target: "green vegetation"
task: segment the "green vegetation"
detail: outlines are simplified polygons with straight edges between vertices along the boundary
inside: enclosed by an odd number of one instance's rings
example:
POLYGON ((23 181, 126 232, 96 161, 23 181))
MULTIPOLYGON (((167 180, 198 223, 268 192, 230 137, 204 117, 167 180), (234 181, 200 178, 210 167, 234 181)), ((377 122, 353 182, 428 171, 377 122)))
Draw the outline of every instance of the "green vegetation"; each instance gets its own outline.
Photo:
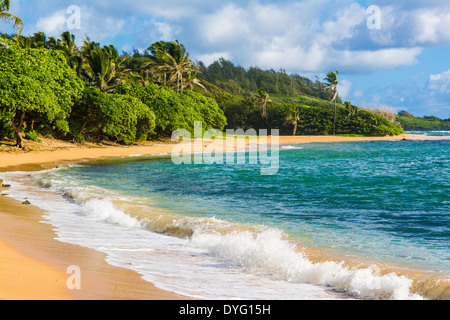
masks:
POLYGON ((410 131, 450 131, 450 118, 445 120, 438 118, 434 116, 416 117, 409 113, 405 111, 401 111, 397 116, 397 120, 405 130, 410 131))
POLYGON ((15 30, 19 33, 22 31, 23 27, 23 21, 18 17, 8 12, 10 9, 10 0, 0 0, 0 21, 5 21, 12 24, 15 30))
POLYGON ((325 84, 318 80, 314 82, 298 75, 288 75, 283 71, 264 71, 254 67, 246 70, 241 67, 234 66, 232 62, 221 59, 207 68, 203 66, 203 72, 198 76, 208 91, 204 94, 215 99, 227 118, 227 128, 257 129, 278 128, 281 134, 324 135, 362 135, 367 136, 390 135, 398 135, 404 133, 401 127, 385 114, 357 107, 348 102, 344 104, 337 93, 338 77, 338 72, 330 72, 327 76, 325 84))
MULTIPOLYGON (((76 46, 75 36, 65 31, 58 39, 46 37, 44 33, 38 32, 31 36, 11 35, 0 35, 0 137, 15 138, 18 146, 23 148, 23 138, 38 141, 41 135, 51 135, 58 138, 80 141, 99 141, 106 140, 127 144, 163 137, 170 137, 174 130, 183 128, 192 131, 195 121, 203 121, 203 130, 213 129, 279 129, 281 134, 324 135, 363 135, 367 136, 396 135, 404 133, 401 127, 383 114, 363 109, 341 100, 337 93, 338 72, 329 72, 324 84, 318 79, 314 81, 296 74, 288 75, 285 71, 263 70, 253 66, 247 70, 221 58, 207 68, 203 63, 194 64, 184 46, 177 41, 168 42, 160 41, 151 45, 143 52, 119 53, 113 45, 103 46, 86 38, 80 47, 76 46)), ((9 7, 9 1, 0 0, 0 12, 5 13, 9 7)), ((8 18, 20 30, 21 21, 8 18)))
POLYGON ((113 94, 107 94, 92 87, 86 87, 83 94, 82 98, 77 101, 73 107, 70 120, 72 133, 77 140, 89 140, 93 141, 103 139, 115 140, 129 145, 135 141, 142 141, 147 139, 149 135, 154 132, 155 124, 155 114, 148 106, 144 104, 137 98, 125 95, 113 94))
POLYGON ((83 88, 83 84, 76 74, 67 64, 63 56, 60 52, 41 49, 22 49, 11 41, 3 40, 10 48, 0 50, 0 123, 2 127, 1 131, 10 136, 14 133, 18 146, 23 148, 24 129, 32 133, 35 129, 41 132, 55 131, 65 135, 70 131, 67 120, 74 101, 79 98, 83 88))
POLYGON ((193 130, 194 121, 202 121, 204 130, 212 128, 222 130, 227 123, 224 114, 214 99, 193 91, 194 87, 203 88, 196 77, 199 70, 189 58, 185 47, 177 42, 159 42, 148 48, 152 52, 141 59, 133 58, 126 54, 120 55, 114 46, 101 46, 87 38, 80 49, 76 45, 74 36, 65 31, 58 40, 51 38, 47 39, 43 33, 37 33, 30 37, 16 36, 6 36, 0 39, 6 46, 0 48, 0 137, 16 138, 17 146, 24 148, 23 138, 38 141, 40 135, 52 135, 58 138, 71 139, 77 141, 98 141, 107 140, 125 144, 129 144, 159 137, 170 137, 173 131, 180 128, 193 130))
POLYGON ((334 102, 334 115, 333 132, 334 136, 336 133, 336 128, 337 108, 336 101, 338 94, 337 88, 339 83, 338 79, 338 75, 339 75, 338 71, 334 72, 330 71, 324 80, 326 81, 327 85, 327 89, 330 89, 331 93, 330 100, 330 102, 334 102))

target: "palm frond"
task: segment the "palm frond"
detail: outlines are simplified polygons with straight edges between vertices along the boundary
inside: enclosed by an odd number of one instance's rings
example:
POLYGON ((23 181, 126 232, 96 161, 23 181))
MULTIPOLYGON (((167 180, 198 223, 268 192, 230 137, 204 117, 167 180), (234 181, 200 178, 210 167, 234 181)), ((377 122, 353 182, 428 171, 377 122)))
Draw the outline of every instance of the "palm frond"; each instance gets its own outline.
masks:
POLYGON ((5 12, 0 12, 0 21, 4 21, 13 25, 13 27, 18 34, 20 34, 23 28, 23 21, 18 17, 12 14, 5 12))

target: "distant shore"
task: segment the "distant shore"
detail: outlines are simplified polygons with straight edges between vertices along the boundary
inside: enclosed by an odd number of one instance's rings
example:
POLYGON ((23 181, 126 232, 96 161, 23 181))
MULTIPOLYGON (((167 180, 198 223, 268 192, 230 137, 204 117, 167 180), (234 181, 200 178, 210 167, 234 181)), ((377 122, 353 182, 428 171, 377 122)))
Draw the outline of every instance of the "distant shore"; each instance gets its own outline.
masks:
MULTIPOLYGON (((140 275, 132 271, 108 265, 103 254, 90 249, 57 241, 51 225, 43 223, 43 211, 31 205, 27 206, 7 196, 0 196, 0 284, 0 300, 74 300, 78 299, 87 300, 120 299, 170 300, 189 299, 157 288, 142 279, 140 275), (66 283, 69 276, 66 272, 69 265, 78 265, 83 271, 83 281, 81 290, 69 290, 66 283)), ((34 151, 21 151, 10 148, 0 148, 0 171, 32 171, 52 168, 81 160, 122 157, 134 155, 153 155, 170 154, 175 145, 167 143, 148 143, 132 146, 105 146, 77 145, 47 140, 40 145, 33 145, 34 151)), ((394 137, 351 137, 329 136, 287 136, 279 137, 280 145, 316 142, 339 142, 419 139, 424 140, 443 139, 439 137, 417 135, 403 135, 394 137)), ((0 194, 7 194, 7 188, 0 188, 0 194)), ((205 142, 204 147, 212 142, 205 142)))

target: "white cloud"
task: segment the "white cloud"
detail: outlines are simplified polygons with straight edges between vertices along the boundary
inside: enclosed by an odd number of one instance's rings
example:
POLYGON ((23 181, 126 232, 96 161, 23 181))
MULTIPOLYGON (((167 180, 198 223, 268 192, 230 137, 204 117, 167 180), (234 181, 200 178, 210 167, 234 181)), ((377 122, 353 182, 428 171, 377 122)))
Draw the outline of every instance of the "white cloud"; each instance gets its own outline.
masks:
POLYGON ((350 91, 351 91, 352 83, 349 81, 345 79, 344 79, 339 82, 338 91, 340 97, 344 100, 348 99, 350 91))
MULTIPOLYGON (((355 1, 308 0, 279 2, 260 0, 245 1, 229 0, 192 0, 188 2, 181 0, 129 0, 125 8, 120 2, 108 0, 76 0, 82 9, 82 29, 72 31, 81 40, 88 34, 93 41, 109 41, 117 36, 123 36, 121 45, 127 43, 138 48, 145 48, 159 40, 178 40, 187 45, 189 51, 200 54, 191 58, 207 62, 216 57, 233 57, 236 63, 245 67, 254 66, 277 69, 284 68, 289 72, 314 73, 337 69, 342 72, 368 72, 413 65, 418 62, 418 57, 426 46, 450 43, 450 3, 442 1, 437 5, 435 1, 416 1, 411 5, 405 1, 397 2, 379 0, 381 9, 382 30, 367 30, 367 6, 355 1)), ((67 16, 64 9, 73 1, 67 0, 48 0, 48 8, 56 8, 39 18, 32 31, 43 31, 52 36, 57 36, 66 29, 65 23, 67 16)), ((37 6, 38 14, 45 10, 42 6, 37 6)), ((25 8, 25 0, 20 0, 21 7, 25 8)))
POLYGON ((450 69, 439 74, 430 75, 428 85, 428 90, 429 90, 434 94, 440 94, 449 95, 450 93, 450 69))
POLYGON ((154 22, 154 25, 160 37, 160 40, 167 41, 175 40, 173 39, 179 34, 180 30, 181 29, 170 25, 169 23, 163 22, 154 22))
POLYGON ((232 58, 233 58, 231 54, 227 52, 217 52, 215 53, 207 54, 197 55, 195 60, 201 61, 207 66, 208 66, 214 62, 222 58, 226 60, 232 60, 232 58))
POLYGON ((36 24, 37 30, 41 31, 47 34, 56 35, 54 34, 59 34, 67 29, 66 20, 67 22, 67 14, 65 10, 59 10, 48 16, 43 18, 39 18, 36 24))
POLYGON ((210 45, 215 45, 224 46, 229 44, 239 42, 241 38, 247 40, 251 35, 251 31, 248 23, 250 18, 245 10, 233 4, 229 4, 218 11, 201 19, 200 31, 206 43, 210 45))
POLYGON ((391 69, 402 66, 409 66, 417 63, 417 56, 421 54, 422 50, 421 48, 389 48, 389 49, 354 51, 349 51, 347 50, 334 52, 334 63, 348 69, 364 71, 370 70, 391 69))
POLYGON ((364 95, 364 91, 362 90, 358 90, 354 92, 353 95, 354 98, 359 99, 363 97, 364 95))
POLYGON ((422 10, 411 13, 415 20, 415 25, 416 27, 413 34, 416 36, 412 38, 412 42, 419 44, 429 44, 450 43, 450 8, 440 8, 438 9, 422 10))
MULTIPOLYGON (((380 69, 386 70, 416 64, 423 49, 417 46, 395 46, 398 37, 395 27, 399 24, 396 20, 386 24, 386 30, 377 34, 367 30, 367 8, 355 2, 351 3, 340 1, 334 4, 327 1, 304 1, 302 2, 288 2, 280 5, 252 2, 245 4, 227 4, 215 11, 203 14, 197 21, 199 38, 204 39, 203 45, 205 50, 225 51, 240 59, 240 63, 246 66, 258 66, 262 68, 283 68, 292 72, 320 72, 330 69, 338 69, 342 71, 353 71, 368 72, 380 69), (364 35, 367 37, 366 41, 373 41, 371 47, 365 50, 359 49, 357 40, 364 35), (393 44, 387 47, 379 47, 387 44, 393 44)), ((395 10, 391 8, 385 13, 392 17, 395 10)))
POLYGON ((81 21, 80 28, 71 28, 67 22, 71 15, 66 9, 56 11, 43 17, 39 18, 34 27, 31 28, 31 33, 42 31, 48 36, 59 37, 60 34, 65 31, 69 31, 77 36, 78 43, 85 37, 88 36, 94 41, 100 41, 113 38, 119 34, 123 29, 126 23, 126 20, 111 16, 100 11, 93 7, 83 6, 80 11, 80 15, 81 21))

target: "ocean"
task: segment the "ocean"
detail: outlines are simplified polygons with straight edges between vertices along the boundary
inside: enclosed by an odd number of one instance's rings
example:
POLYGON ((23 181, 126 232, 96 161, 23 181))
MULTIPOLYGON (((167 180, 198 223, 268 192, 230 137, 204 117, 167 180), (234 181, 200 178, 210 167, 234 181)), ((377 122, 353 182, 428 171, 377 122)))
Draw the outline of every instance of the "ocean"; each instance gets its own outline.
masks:
MULTIPOLYGON (((389 141, 330 143, 312 143, 281 146, 279 152, 279 171, 273 175, 262 175, 258 164, 175 164, 169 156, 135 156, 116 159, 91 161, 40 172, 1 173, 0 178, 12 185, 7 194, 22 201, 26 199, 46 211, 45 222, 54 226, 58 240, 88 247, 106 253, 108 263, 134 270, 161 289, 200 299, 328 299, 450 299, 450 140, 412 140, 408 141, 389 141)), ((246 152, 248 159, 255 156, 251 150, 246 152)))

